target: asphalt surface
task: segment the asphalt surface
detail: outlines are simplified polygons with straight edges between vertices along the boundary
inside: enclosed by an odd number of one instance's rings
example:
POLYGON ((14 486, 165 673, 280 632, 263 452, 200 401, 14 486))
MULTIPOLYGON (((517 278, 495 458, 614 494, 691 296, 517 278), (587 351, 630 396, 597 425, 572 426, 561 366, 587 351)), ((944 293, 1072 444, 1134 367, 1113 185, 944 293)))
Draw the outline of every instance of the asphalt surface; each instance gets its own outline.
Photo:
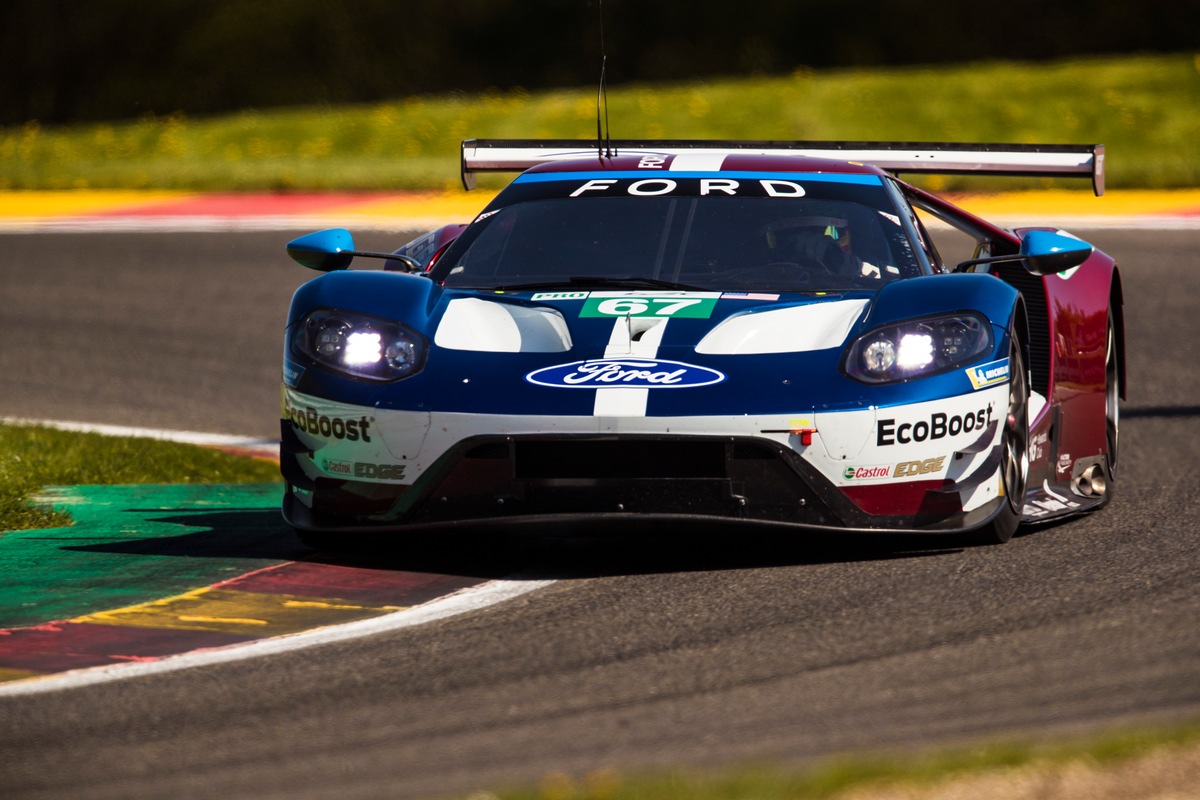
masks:
MULTIPOLYGON (((759 762, 800 763, 826 755, 1017 735, 1048 736, 1200 714, 1200 509, 1192 470, 1199 461, 1200 373, 1200 232, 1107 232, 1088 235, 1121 262, 1125 287, 1130 388, 1122 422, 1122 472, 1113 503, 1100 514, 1024 533, 1003 547, 961 549, 948 542, 759 538, 727 529, 631 531, 620 537, 413 541, 385 558, 404 569, 483 577, 557 578, 559 582, 509 603, 418 628, 293 653, 33 696, 0 698, 0 794, 6 798, 323 798, 425 797, 535 782, 546 774, 759 762)), ((288 296, 307 275, 281 253, 287 234, 31 234, 0 237, 4 266, 0 280, 0 414, 271 436, 277 432, 279 338, 288 296)), ((380 236, 360 240, 362 249, 380 249, 403 239, 380 236)))

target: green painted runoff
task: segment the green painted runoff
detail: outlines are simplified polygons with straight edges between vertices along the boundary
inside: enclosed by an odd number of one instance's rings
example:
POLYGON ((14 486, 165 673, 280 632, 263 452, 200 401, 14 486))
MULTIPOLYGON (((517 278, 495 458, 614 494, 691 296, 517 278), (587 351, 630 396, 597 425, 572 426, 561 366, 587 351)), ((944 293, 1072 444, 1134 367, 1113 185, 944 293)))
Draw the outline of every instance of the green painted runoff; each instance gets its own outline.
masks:
POLYGON ((155 600, 236 577, 247 572, 294 559, 306 552, 279 514, 282 484, 110 485, 51 487, 37 499, 67 510, 76 523, 71 527, 9 532, 0 537, 0 628, 29 626, 155 600))

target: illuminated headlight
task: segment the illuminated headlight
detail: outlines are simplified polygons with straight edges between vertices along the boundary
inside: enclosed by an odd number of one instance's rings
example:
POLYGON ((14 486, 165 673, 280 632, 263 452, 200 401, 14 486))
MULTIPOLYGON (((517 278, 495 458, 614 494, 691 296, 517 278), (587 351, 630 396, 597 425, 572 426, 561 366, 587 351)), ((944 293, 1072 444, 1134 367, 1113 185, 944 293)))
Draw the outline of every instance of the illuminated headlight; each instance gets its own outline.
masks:
POLYGON ((403 325, 395 322, 353 313, 333 310, 322 310, 309 313, 299 322, 293 333, 293 347, 299 352, 334 370, 357 377, 382 381, 396 380, 418 372, 423 367, 428 347, 426 339, 403 325))
POLYGON ((854 378, 869 383, 898 382, 939 373, 965 364, 990 351, 993 345, 990 326, 985 320, 974 314, 963 313, 950 316, 909 321, 877 329, 855 340, 848 349, 844 364, 845 373, 854 378))

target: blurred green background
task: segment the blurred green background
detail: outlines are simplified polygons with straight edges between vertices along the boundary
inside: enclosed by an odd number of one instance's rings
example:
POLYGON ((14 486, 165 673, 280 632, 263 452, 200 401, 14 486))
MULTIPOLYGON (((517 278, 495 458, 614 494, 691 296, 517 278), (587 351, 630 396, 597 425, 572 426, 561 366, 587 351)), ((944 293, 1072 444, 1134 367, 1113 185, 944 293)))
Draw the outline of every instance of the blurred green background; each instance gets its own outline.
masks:
MULTIPOLYGON (((1200 186, 1200 56, 1173 56, 1094 58, 1036 64, 992 62, 957 67, 843 70, 798 70, 786 76, 625 85, 609 92, 609 117, 614 138, 822 139, 1106 144, 1109 188, 1175 188, 1200 186)), ((49 126, 33 121, 0 130, 0 190, 101 188, 217 190, 458 189, 458 148, 461 138, 530 137, 595 138, 596 94, 594 87, 530 92, 523 89, 417 96, 369 104, 250 110, 200 118, 178 113, 122 122, 49 126)), ((925 180, 934 189, 1046 187, 1060 184, 1044 180, 1015 182, 956 177, 925 180)))
MULTIPOLYGON (((163 116, 179 111, 191 116, 284 106, 370 103, 429 93, 596 86, 601 60, 601 18, 610 86, 743 76, 784 76, 799 70, 958 64, 992 61, 1045 62, 1092 55, 1197 52, 1200 47, 1194 4, 1168 0, 1012 0, 991 7, 970 3, 934 4, 924 0, 764 0, 735 5, 684 0, 605 0, 602 10, 597 0, 109 0, 5 0, 0 8, 0 125, 35 119, 50 124, 163 116)), ((997 83, 993 94, 1002 98, 1008 87, 997 83)))
MULTIPOLYGON (((515 0, 180 0, 142 1, 5 0, 0 15, 0 191, 93 188, 174 188, 178 190, 435 190, 457 186, 457 146, 462 138, 537 137, 593 138, 602 54, 607 56, 608 112, 613 138, 833 139, 1102 144, 1109 146, 1109 187, 1200 187, 1200 26, 1177 0, 1014 0, 990 15, 971 4, 952 4, 931 13, 928 3, 909 0, 763 0, 738 8, 680 0, 515 0)), ((978 180, 935 180, 934 190, 971 189, 978 180)))
MULTIPOLYGON (((991 16, 969 3, 937 8, 909 0, 766 0, 738 7, 667 0, 552 0, 187 0, 76 2, 69 0, 5 0, 0 15, 0 190, 130 188, 207 190, 436 189, 457 187, 457 143, 468 137, 595 137, 601 53, 607 54, 608 112, 613 137, 1099 143, 1109 147, 1109 187, 1174 188, 1200 186, 1200 28, 1178 0, 1013 0, 991 16)), ((972 181, 954 177, 931 188, 971 188, 972 181)))

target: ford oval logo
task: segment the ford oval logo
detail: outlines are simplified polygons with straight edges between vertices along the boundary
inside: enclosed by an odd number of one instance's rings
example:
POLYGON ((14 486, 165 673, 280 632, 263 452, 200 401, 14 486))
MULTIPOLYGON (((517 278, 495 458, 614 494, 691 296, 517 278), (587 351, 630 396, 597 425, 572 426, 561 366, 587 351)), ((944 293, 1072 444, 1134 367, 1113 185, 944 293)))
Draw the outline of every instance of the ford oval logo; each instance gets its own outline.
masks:
POLYGON ((722 373, 708 368, 679 362, 651 359, 625 358, 607 358, 575 362, 543 368, 527 374, 526 381, 546 387, 594 389, 599 388, 689 388, 719 383, 727 377, 722 373))

